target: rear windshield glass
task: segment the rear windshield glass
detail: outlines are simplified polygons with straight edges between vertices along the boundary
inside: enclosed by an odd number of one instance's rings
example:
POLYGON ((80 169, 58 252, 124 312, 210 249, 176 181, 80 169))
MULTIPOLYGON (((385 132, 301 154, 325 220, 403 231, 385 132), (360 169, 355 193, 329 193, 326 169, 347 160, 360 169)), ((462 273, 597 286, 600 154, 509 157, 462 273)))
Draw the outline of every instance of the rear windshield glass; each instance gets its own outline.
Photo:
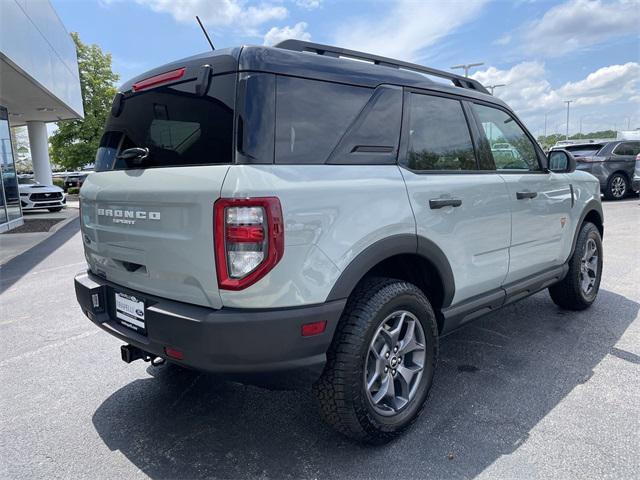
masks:
POLYGON ((598 151, 602 148, 602 144, 593 144, 595 145, 583 146, 566 146, 563 148, 569 151, 576 157, 583 156, 592 156, 596 155, 598 151))
POLYGON ((203 96, 196 95, 194 89, 185 84, 179 86, 156 88, 134 94, 123 100, 119 115, 109 117, 95 160, 95 171, 212 164, 231 163, 232 159, 233 123, 234 119, 233 100, 235 92, 235 74, 214 77, 208 94, 203 96), (145 159, 125 160, 119 157, 124 151, 133 148, 147 148, 149 153, 145 159))

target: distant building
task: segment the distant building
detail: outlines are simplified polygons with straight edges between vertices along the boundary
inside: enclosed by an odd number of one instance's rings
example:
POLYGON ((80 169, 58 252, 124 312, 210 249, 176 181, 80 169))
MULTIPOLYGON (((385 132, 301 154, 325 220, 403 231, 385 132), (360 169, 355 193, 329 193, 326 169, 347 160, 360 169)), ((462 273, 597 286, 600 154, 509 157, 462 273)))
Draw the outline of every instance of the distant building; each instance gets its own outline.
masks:
POLYGON ((619 131, 617 133, 617 140, 640 140, 640 129, 635 129, 637 130, 619 131))
POLYGON ((45 184, 51 184, 51 169, 49 161, 46 123, 60 120, 80 118, 84 117, 75 45, 49 1, 37 0, 0 0, 0 221, 0 232, 19 226, 23 223, 16 174, 14 153, 9 127, 27 125, 35 180, 45 184))

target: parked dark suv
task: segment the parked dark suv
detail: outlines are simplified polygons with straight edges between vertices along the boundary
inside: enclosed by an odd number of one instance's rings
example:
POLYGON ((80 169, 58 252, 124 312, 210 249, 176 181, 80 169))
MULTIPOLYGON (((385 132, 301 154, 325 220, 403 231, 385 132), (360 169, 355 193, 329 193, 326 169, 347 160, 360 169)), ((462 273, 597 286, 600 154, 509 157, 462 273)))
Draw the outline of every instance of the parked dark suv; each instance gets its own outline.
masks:
POLYGON ((637 182, 633 182, 636 158, 640 151, 640 141, 623 140, 618 141, 569 145, 560 147, 571 152, 576 159, 577 169, 588 172, 597 177, 600 183, 601 190, 607 199, 614 200, 621 200, 634 190, 636 191, 640 187, 637 182))

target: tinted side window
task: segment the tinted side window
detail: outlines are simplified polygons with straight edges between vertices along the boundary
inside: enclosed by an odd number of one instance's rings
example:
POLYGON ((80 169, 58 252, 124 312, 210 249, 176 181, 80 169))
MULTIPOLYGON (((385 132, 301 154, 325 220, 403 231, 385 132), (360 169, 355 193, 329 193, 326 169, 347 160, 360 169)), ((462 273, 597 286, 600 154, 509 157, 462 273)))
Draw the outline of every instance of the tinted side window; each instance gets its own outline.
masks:
POLYGON ((354 121, 333 151, 327 163, 334 164, 395 164, 400 133, 402 115, 403 93, 402 87, 383 85, 377 87, 367 104, 354 121))
POLYGON ((452 99, 411 93, 410 98, 408 123, 409 127, 408 136, 407 167, 414 170, 475 170, 477 166, 472 142, 467 122, 460 101, 452 99))
POLYGON ((627 142, 619 144, 614 150, 613 153, 617 155, 632 156, 636 156, 640 151, 640 142, 627 142))
POLYGON ((237 147, 238 153, 235 159, 240 163, 273 163, 274 149, 275 105, 275 75, 263 73, 241 73, 239 77, 237 100, 237 147))
POLYGON ((276 163, 299 164, 323 164, 346 131, 368 100, 372 93, 372 89, 311 80, 278 76, 277 81, 276 106, 276 163))
POLYGON ((540 167, 534 145, 525 132, 510 115, 501 110, 483 105, 473 104, 473 108, 482 126, 491 150, 497 170, 516 170, 539 171, 540 167))

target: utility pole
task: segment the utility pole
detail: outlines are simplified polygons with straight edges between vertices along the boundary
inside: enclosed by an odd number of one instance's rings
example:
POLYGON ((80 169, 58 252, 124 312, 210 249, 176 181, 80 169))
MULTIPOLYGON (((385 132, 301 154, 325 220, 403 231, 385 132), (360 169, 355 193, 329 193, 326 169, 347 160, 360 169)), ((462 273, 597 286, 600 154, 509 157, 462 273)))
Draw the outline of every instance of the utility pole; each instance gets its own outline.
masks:
POLYGON ((481 62, 479 63, 462 64, 450 67, 452 69, 463 69, 465 73, 464 74, 465 77, 468 77, 469 70, 473 67, 481 66, 485 63, 481 62))
POLYGON ((547 134, 547 121, 548 113, 545 112, 544 117, 544 136, 546 140, 547 134))
POLYGON ((490 90, 491 95, 494 95, 494 92, 495 88, 502 87, 506 86, 506 84, 496 84, 492 85, 488 85, 484 87, 490 90))
POLYGON ((567 104, 567 108, 566 133, 566 140, 570 139, 569 138, 569 125, 570 103, 574 102, 572 101, 574 100, 568 100, 563 102, 567 104))

